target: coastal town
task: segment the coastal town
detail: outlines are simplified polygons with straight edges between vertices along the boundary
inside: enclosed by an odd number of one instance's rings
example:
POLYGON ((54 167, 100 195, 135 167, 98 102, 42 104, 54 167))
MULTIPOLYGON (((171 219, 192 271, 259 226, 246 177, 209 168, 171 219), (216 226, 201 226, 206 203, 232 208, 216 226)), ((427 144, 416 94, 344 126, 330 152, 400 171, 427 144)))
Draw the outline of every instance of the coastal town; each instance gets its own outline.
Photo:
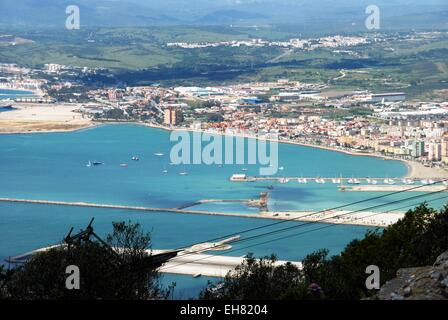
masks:
MULTIPOLYGON (((448 0, 343 1, 320 0, 168 0, 98 0, 60 1, 5 0, 0 3, 0 300, 6 302, 25 301, 74 301, 141 300, 145 308, 171 318, 200 317, 219 318, 247 316, 273 318, 293 314, 310 300, 312 315, 322 312, 315 303, 329 301, 430 300, 448 300, 448 0)), ((337 302, 328 309, 333 315, 339 311, 337 302)), ((413 312, 409 303, 399 310, 413 312)), ((348 313, 344 303, 340 314, 348 313)))
POLYGON ((133 122, 171 130, 180 129, 267 139, 277 139, 281 142, 294 143, 355 154, 376 156, 407 161, 413 178, 443 178, 447 176, 448 158, 448 101, 408 101, 405 92, 339 91, 324 83, 308 83, 283 79, 272 82, 247 83, 208 87, 165 87, 158 85, 133 87, 119 86, 90 89, 79 79, 101 73, 101 69, 80 68, 54 64, 45 65, 45 69, 31 69, 12 64, 0 64, 0 89, 22 90, 31 94, 2 98, 2 109, 9 111, 0 113, 0 132, 67 131, 111 122, 133 122))

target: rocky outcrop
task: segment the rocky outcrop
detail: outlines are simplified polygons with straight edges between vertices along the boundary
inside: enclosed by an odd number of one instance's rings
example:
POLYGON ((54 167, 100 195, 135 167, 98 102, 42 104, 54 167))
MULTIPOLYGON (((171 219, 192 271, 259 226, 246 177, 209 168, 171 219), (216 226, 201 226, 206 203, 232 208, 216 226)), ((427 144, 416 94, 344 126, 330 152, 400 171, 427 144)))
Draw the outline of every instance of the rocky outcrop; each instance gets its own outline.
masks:
POLYGON ((436 260, 433 266, 400 269, 397 273, 397 277, 384 284, 377 295, 377 298, 381 300, 448 300, 448 251, 439 256, 436 260))

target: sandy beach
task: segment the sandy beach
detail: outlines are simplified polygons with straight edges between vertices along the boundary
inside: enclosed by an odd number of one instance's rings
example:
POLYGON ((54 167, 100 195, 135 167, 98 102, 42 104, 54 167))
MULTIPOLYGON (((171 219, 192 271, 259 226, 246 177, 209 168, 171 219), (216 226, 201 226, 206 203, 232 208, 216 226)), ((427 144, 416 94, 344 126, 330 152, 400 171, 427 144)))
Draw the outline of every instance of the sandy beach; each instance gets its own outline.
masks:
POLYGON ((93 124, 91 120, 85 117, 81 114, 74 111, 80 107, 76 105, 60 104, 33 104, 21 103, 19 104, 14 104, 14 110, 4 112, 0 112, 0 133, 8 134, 17 133, 53 132, 72 131, 92 126, 93 124))

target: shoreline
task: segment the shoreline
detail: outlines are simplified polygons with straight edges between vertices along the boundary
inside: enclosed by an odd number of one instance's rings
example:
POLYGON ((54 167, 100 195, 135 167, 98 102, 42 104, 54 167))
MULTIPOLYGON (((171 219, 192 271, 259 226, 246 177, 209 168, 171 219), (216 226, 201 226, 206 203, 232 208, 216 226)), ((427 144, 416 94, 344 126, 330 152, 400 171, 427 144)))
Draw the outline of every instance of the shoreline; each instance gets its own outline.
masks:
POLYGON ((142 123, 135 123, 138 124, 153 128, 161 129, 167 131, 181 131, 194 132, 237 137, 250 138, 254 139, 287 144, 296 145, 304 147, 324 150, 328 151, 337 152, 353 156, 366 157, 372 157, 382 159, 388 161, 400 161, 406 166, 407 172, 405 176, 395 178, 423 179, 438 178, 448 178, 448 171, 441 169, 424 167, 424 165, 418 162, 404 159, 398 159, 388 156, 372 153, 365 153, 341 149, 328 146, 316 145, 301 142, 284 140, 277 140, 257 137, 241 134, 230 134, 219 132, 210 132, 206 130, 199 130, 188 128, 170 128, 142 123))
MULTIPOLYGON (((277 140, 242 134, 232 134, 221 132, 212 132, 205 130, 200 130, 188 128, 171 128, 161 125, 157 125, 149 123, 128 121, 93 121, 89 119, 84 123, 66 123, 67 126, 74 125, 74 128, 64 128, 22 131, 24 130, 8 130, 4 131, 0 130, 0 135, 47 133, 63 133, 79 131, 85 129, 89 129, 105 125, 114 125, 127 124, 138 125, 170 132, 175 131, 180 131, 204 133, 215 135, 238 137, 275 142, 317 149, 346 154, 351 156, 366 157, 372 157, 389 161, 399 161, 407 167, 407 172, 404 176, 396 178, 423 179, 448 178, 448 171, 438 168, 425 167, 424 165, 416 161, 394 158, 390 156, 370 153, 359 152, 332 147, 301 142, 284 140, 277 140)), ((0 123, 1 125, 1 116, 0 123)))

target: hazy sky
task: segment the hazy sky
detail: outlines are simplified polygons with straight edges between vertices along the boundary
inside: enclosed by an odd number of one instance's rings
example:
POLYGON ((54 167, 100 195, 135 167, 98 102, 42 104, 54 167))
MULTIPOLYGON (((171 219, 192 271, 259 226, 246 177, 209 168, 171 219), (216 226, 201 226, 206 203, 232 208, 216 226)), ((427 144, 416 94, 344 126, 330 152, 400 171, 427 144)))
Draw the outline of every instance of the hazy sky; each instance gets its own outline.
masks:
POLYGON ((227 24, 232 22, 253 21, 268 23, 293 23, 311 21, 360 21, 365 15, 365 8, 372 3, 379 6, 384 17, 391 17, 432 12, 441 13, 448 10, 448 0, 0 0, 0 25, 60 25, 64 18, 65 7, 74 4, 79 6, 85 22, 90 25, 143 25, 197 23, 204 24, 227 24))

